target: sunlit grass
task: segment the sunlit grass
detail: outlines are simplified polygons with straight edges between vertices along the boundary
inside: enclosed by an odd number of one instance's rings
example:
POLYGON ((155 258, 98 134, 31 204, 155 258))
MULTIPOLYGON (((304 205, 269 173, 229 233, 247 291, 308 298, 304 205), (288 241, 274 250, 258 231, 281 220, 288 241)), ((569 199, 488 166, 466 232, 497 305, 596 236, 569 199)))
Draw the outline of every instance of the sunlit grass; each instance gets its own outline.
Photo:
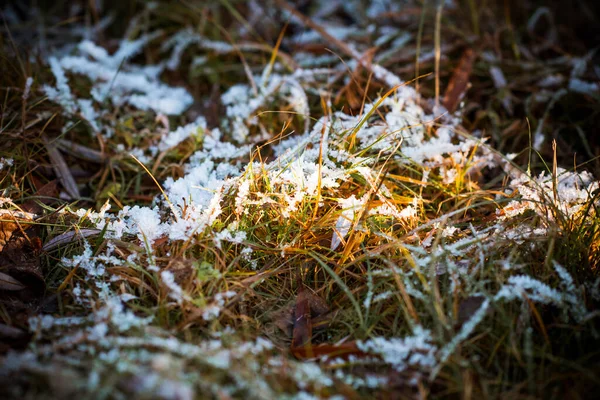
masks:
MULTIPOLYGON (((240 93, 258 104, 244 121, 221 112, 218 122, 161 152, 154 151, 165 134, 192 120, 195 115, 162 116, 127 105, 102 104, 106 112, 99 120, 111 128, 112 136, 92 131, 81 115, 66 115, 38 89, 56 82, 43 63, 28 66, 36 74, 11 69, 21 88, 27 76, 36 76, 30 97, 24 100, 19 90, 3 86, 1 156, 15 160, 0 171, 3 209, 15 210, 36 199, 38 217, 33 224, 42 243, 64 238, 59 244, 38 251, 47 290, 26 316, 0 302, 3 324, 32 331, 32 342, 2 356, 12 395, 26 397, 83 395, 97 397, 153 396, 164 391, 166 398, 216 397, 290 398, 303 392, 319 397, 452 397, 479 398, 564 396, 587 385, 598 386, 597 361, 600 244, 599 191, 593 179, 541 163, 527 176, 528 165, 518 165, 460 127, 435 116, 421 103, 408 96, 410 86, 389 88, 369 75, 364 82, 360 112, 347 107, 343 94, 331 105, 331 97, 343 83, 327 83, 319 76, 300 82, 277 64, 292 58, 278 42, 272 53, 245 49, 244 65, 220 44, 184 52, 179 67, 163 74, 167 83, 191 76, 202 77, 187 87, 204 96, 212 84, 220 94, 241 83, 240 93), (77 202, 59 191, 39 194, 40 188, 55 176, 41 133, 86 147, 62 154, 82 192, 77 202), (299 113, 287 87, 302 86, 310 116, 299 113), (188 198, 175 198, 195 168, 213 178, 192 180, 185 188, 188 198), (206 57, 203 72, 188 70, 196 52, 206 57), (281 80, 261 102, 255 84, 266 86, 281 80), (305 133, 306 124, 315 131, 301 143, 287 142, 305 133), (394 119, 404 118, 404 127, 391 129, 394 119), (239 152, 231 155, 223 149, 233 142, 239 152), (237 171, 216 175, 219 166, 237 171), (173 227, 188 220, 191 228, 173 227), (567 177, 574 183, 559 187, 567 177)), ((166 26, 168 34, 155 40, 160 43, 191 23, 205 36, 204 26, 237 26, 243 14, 229 14, 238 4, 226 1, 193 13, 184 7, 161 15, 162 2, 131 26, 130 35, 166 26)), ((72 93, 85 97, 96 83, 78 73, 67 73, 72 93)), ((134 61, 147 66, 169 55, 149 45, 134 61)), ((225 44, 230 38, 220 29, 206 37, 225 44)), ((352 74, 356 85, 365 78, 360 71, 352 74)), ((246 104, 221 105, 230 111, 246 104)))

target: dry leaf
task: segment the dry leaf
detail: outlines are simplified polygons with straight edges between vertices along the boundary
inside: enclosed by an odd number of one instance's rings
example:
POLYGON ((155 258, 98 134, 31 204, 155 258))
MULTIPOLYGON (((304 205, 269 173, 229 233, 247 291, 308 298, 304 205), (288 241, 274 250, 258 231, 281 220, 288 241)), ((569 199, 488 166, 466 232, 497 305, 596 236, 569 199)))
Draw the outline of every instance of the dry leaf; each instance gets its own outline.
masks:
POLYGON ((45 184, 41 185, 37 179, 33 179, 37 190, 35 194, 27 201, 20 207, 26 211, 34 214, 38 214, 42 213, 43 209, 39 203, 46 204, 50 204, 55 201, 59 194, 58 190, 58 186, 56 180, 51 181, 45 184))
POLYGON ((106 159, 103 153, 85 146, 76 143, 65 139, 58 139, 57 141, 58 147, 62 150, 67 152, 73 156, 89 161, 97 163, 103 163, 106 159))
POLYGON ((74 199, 80 199, 80 194, 74 178, 56 144, 52 142, 43 134, 42 138, 49 156, 52 162, 52 167, 54 170, 57 177, 70 197, 74 199))
POLYGON ((305 346, 311 347, 312 333, 311 308, 310 307, 309 297, 304 293, 308 291, 301 282, 296 300, 296 304, 294 313, 292 345, 292 349, 305 346))
POLYGON ((271 319, 276 327, 291 337, 293 333, 295 311, 297 301, 301 302, 308 301, 311 315, 313 331, 326 328, 336 313, 329 312, 329 306, 326 301, 308 289, 306 289, 299 293, 295 302, 291 302, 284 307, 271 314, 271 319))
POLYGON ((29 288, 27 296, 39 297, 43 292, 45 285, 39 259, 39 251, 42 246, 38 234, 39 227, 32 224, 35 214, 10 210, 0 210, 0 268, 3 272, 1 289, 14 291, 29 288))
POLYGON ((27 335, 27 332, 26 332, 21 329, 11 326, 0 323, 0 338, 5 339, 18 339, 23 337, 27 335))
POLYGON ((459 305, 457 319, 457 325, 460 327, 466 322, 470 320, 473 314, 478 311, 485 299, 483 296, 471 296, 463 300, 459 305))
POLYGON ((91 229, 88 228, 84 229, 80 229, 76 231, 71 231, 65 232, 53 238, 46 243, 42 248, 44 251, 48 251, 60 246, 68 244, 73 242, 79 238, 85 238, 93 236, 98 235, 101 231, 97 229, 91 229))
POLYGON ((324 344, 313 346, 309 349, 305 347, 293 348, 292 351, 295 357, 302 359, 327 357, 331 359, 335 357, 347 357, 351 355, 358 357, 367 357, 365 356, 373 357, 373 355, 368 355, 360 350, 358 348, 355 342, 349 342, 336 345, 328 344, 324 344))
POLYGON ((447 87, 444 95, 443 104, 449 112, 454 112, 462 99, 468 87, 474 61, 475 61, 476 56, 472 49, 467 48, 464 52, 459 63, 454 72, 447 87))
POLYGON ((21 290, 25 288, 26 286, 19 281, 8 275, 4 273, 0 272, 0 290, 15 291, 21 290))
POLYGON ((25 229, 29 226, 28 222, 32 222, 35 216, 34 214, 26 212, 22 212, 10 210, 0 210, 0 252, 2 251, 13 235, 14 231, 19 231, 19 226, 22 222, 26 226, 22 227, 25 229))

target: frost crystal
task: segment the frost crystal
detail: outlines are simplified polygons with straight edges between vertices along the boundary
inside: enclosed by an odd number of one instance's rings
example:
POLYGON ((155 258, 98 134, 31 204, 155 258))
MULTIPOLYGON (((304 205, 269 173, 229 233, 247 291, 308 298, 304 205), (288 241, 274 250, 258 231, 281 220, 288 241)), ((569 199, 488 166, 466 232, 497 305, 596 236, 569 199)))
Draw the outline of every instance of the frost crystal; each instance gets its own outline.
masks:
POLYGON ((381 338, 374 338, 367 341, 361 341, 357 342, 358 348, 364 352, 379 355, 387 363, 394 367, 397 371, 401 372, 410 367, 417 367, 421 370, 431 370, 437 363, 435 355, 438 349, 433 343, 433 339, 429 330, 426 330, 419 326, 415 326, 413 335, 402 338, 393 338, 389 339, 381 338))
POLYGON ((171 87, 160 82, 158 75, 163 67, 140 67, 130 63, 129 59, 139 53, 144 46, 158 35, 150 34, 133 41, 122 41, 118 50, 112 55, 102 48, 89 41, 83 41, 77 47, 77 54, 65 56, 61 58, 49 57, 49 63, 56 80, 56 86, 43 85, 42 89, 47 95, 49 99, 61 105, 65 113, 70 116, 78 115, 85 120, 95 132, 104 131, 108 136, 112 136, 112 129, 109 123, 102 122, 102 115, 95 112, 95 104, 102 105, 108 98, 115 107, 128 104, 141 110, 153 111, 158 114, 176 115, 181 113, 191 105, 193 99, 185 89, 171 87), (66 72, 86 76, 94 86, 90 89, 91 99, 77 99, 69 87, 66 72))

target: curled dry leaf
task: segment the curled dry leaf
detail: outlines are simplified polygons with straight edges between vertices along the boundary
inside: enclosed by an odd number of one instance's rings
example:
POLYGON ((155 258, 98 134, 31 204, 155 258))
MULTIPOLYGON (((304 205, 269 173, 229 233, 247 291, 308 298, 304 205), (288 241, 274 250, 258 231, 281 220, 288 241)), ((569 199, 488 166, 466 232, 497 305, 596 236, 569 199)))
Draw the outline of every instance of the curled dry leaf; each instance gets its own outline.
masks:
POLYGON ((13 235, 14 232, 19 230, 19 224, 22 223, 26 224, 33 221, 35 215, 31 213, 9 210, 0 210, 0 252, 2 251, 13 235))
POLYGON ((20 291, 26 288, 31 289, 32 294, 36 296, 43 293, 44 283, 43 275, 39 261, 38 251, 41 247, 41 241, 38 236, 36 226, 32 224, 36 215, 25 211, 0 210, 0 268, 3 272, 0 278, 0 289, 7 291, 20 291))
POLYGON ((297 348, 305 346, 311 348, 312 332, 312 327, 311 310, 309 298, 305 293, 308 291, 301 282, 296 300, 296 304, 294 312, 293 323, 292 352, 297 348))

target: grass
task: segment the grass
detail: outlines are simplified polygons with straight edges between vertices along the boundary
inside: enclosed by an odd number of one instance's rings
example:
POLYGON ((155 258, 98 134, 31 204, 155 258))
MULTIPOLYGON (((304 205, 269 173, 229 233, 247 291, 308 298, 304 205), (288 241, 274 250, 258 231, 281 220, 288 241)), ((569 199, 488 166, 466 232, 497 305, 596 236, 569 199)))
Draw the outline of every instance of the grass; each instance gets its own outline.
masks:
MULTIPOLYGON (((422 4, 378 17, 374 34, 365 30, 372 18, 358 5, 353 16, 340 9, 326 13, 328 21, 342 20, 368 33, 347 39, 358 49, 370 49, 396 23, 412 36, 404 43, 399 30, 358 62, 334 40, 293 41, 305 27, 274 8, 259 18, 242 2, 224 0, 215 5, 159 2, 151 6, 133 2, 98 11, 86 4, 72 21, 51 6, 40 14, 56 29, 46 40, 53 45, 77 43, 74 27, 99 22, 108 10, 118 18, 94 39, 112 54, 119 48, 113 37, 132 39, 161 30, 139 53, 117 65, 120 75, 132 71, 132 65, 154 65, 172 55, 160 46, 186 27, 205 38, 183 50, 180 65, 159 75, 164 84, 184 87, 196 100, 184 113, 168 116, 108 100, 94 103, 98 123, 113 133, 95 132, 81 111, 68 113, 41 88, 57 81, 40 51, 25 47, 33 19, 13 20, 2 33, 2 114, 0 125, 0 156, 14 161, 0 170, 3 218, 0 271, 26 286, 20 291, 0 290, 0 322, 6 343, 0 347, 0 381, 8 396, 16 398, 100 397, 106 398, 589 398, 599 384, 598 325, 600 233, 597 145, 591 135, 598 110, 597 95, 569 91, 559 98, 554 94, 565 87, 574 66, 568 61, 556 62, 556 53, 569 55, 559 42, 544 50, 545 42, 525 27, 536 7, 535 3, 480 6, 471 1, 458 8, 440 10, 422 4), (427 100, 448 85, 466 48, 476 52, 459 123, 436 115, 427 100), (412 82, 398 87, 374 75, 376 64, 409 79, 416 55, 439 54, 418 64, 420 98, 412 93, 412 82), (208 122, 193 127, 180 144, 152 153, 167 133, 196 119, 200 113, 208 122), (539 83, 547 73, 563 77, 562 87, 539 83), (494 84, 489 68, 500 67, 508 84, 494 84), (325 55, 327 71, 317 71, 307 64, 325 55), (79 196, 69 193, 66 175, 73 178, 79 196), (537 132, 546 138, 539 149, 531 148, 537 132), (303 61, 310 78, 293 75, 303 61), (27 77, 34 77, 29 96, 23 96, 27 77), (581 132, 578 142, 565 145, 572 132, 581 132), (13 214, 18 210, 36 214, 30 219, 13 214), (67 170, 57 170, 57 157, 64 159, 67 170), (44 285, 31 284, 40 270, 44 285), (574 160, 573 149, 585 150, 574 160)), ((93 78, 70 72, 66 73, 72 95, 85 100, 98 84, 93 78)), ((297 10, 318 25, 317 2, 297 10)), ((586 81, 593 73, 589 67, 579 76, 586 81)), ((120 90, 115 79, 108 90, 120 90)))

